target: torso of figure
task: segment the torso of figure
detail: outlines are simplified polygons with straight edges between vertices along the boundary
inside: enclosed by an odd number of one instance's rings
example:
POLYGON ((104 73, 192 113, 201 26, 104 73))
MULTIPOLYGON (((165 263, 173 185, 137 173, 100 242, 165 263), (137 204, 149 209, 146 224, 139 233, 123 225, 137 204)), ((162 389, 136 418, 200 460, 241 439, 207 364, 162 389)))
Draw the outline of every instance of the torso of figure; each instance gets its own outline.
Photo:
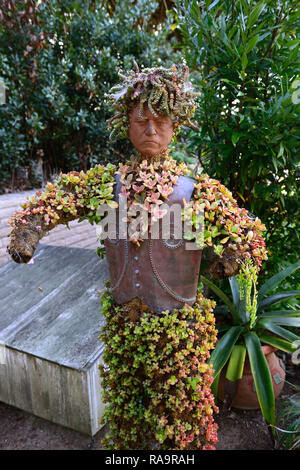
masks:
MULTIPOLYGON (((125 238, 117 237, 113 240, 108 238, 104 241, 110 274, 110 289, 115 300, 119 304, 123 304, 135 299, 139 299, 157 313, 161 313, 162 311, 182 308, 186 304, 193 305, 196 299, 197 288, 201 259, 201 250, 187 249, 187 244, 183 237, 175 238, 172 232, 172 219, 171 217, 170 238, 164 239, 160 229, 158 238, 153 239, 150 234, 148 239, 144 239, 139 246, 125 238)), ((184 201, 190 201, 194 188, 194 180, 186 176, 179 176, 171 194, 166 201, 167 206, 177 204, 184 208, 184 201)), ((114 191, 115 200, 119 203, 119 196, 122 184, 120 180, 120 175, 116 175, 116 183, 114 191)))

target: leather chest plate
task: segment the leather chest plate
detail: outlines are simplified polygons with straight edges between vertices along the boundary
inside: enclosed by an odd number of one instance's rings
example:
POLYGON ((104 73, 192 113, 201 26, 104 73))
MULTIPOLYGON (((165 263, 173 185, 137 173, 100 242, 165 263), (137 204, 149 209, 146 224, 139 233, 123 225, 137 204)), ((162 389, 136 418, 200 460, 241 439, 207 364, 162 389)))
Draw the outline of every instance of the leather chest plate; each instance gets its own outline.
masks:
MULTIPOLYGON (((140 299, 156 312, 178 308, 182 308, 185 303, 192 305, 195 301, 201 260, 201 250, 186 250, 186 241, 181 238, 175 238, 171 222, 170 238, 161 238, 161 229, 159 233, 160 238, 156 239, 149 238, 142 241, 139 247, 126 239, 108 239, 104 240, 111 279, 111 291, 117 303, 121 304, 127 302, 136 297, 140 299)), ((183 199, 190 201, 194 187, 194 182, 190 177, 180 176, 168 201, 167 205, 178 204, 183 208, 183 199)), ((116 179, 115 194, 115 200, 119 203, 119 195, 121 187, 119 174, 116 179)))

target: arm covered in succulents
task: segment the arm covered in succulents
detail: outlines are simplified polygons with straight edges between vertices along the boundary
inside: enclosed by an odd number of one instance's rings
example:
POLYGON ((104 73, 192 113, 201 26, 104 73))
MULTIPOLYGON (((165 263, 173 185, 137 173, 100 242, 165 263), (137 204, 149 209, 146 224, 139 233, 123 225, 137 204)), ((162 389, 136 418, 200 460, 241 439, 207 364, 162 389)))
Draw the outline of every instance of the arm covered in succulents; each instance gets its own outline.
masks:
POLYGON ((35 196, 29 199, 21 206, 22 210, 17 212, 10 220, 9 224, 13 227, 10 235, 11 239, 8 251, 14 261, 18 263, 26 263, 32 258, 39 240, 48 232, 60 224, 67 224, 71 221, 77 219, 88 219, 92 224, 96 219, 96 212, 100 204, 108 203, 112 205, 115 166, 111 164, 106 165, 108 166, 98 165, 86 172, 77 172, 73 171, 66 174, 61 174, 55 182, 46 184, 44 192, 38 191, 35 196))
POLYGON ((205 174, 197 177, 192 201, 190 204, 191 216, 193 217, 192 226, 195 227, 197 216, 202 212, 204 216, 204 229, 201 242, 203 248, 211 248, 204 251, 209 260, 209 271, 212 276, 216 278, 222 278, 234 276, 239 272, 241 263, 247 259, 253 259, 255 265, 259 268, 263 260, 267 260, 267 254, 264 240, 262 236, 265 227, 258 218, 251 218, 246 209, 238 207, 236 200, 233 197, 231 192, 217 180, 210 178, 205 174))

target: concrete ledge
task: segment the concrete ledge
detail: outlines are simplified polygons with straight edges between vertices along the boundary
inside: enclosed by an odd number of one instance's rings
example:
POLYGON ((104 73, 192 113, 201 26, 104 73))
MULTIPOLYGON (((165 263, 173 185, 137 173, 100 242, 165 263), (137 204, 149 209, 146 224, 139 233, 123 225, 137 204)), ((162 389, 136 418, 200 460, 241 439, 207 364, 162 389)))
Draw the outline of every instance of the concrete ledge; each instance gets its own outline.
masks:
POLYGON ((99 420, 103 412, 101 397, 101 388, 98 367, 102 360, 103 345, 98 338, 105 319, 100 312, 100 296, 98 291, 103 289, 105 280, 109 277, 106 261, 98 258, 93 250, 42 245, 38 248, 33 265, 18 265, 10 261, 0 267, 0 341, 2 345, 0 355, 0 400, 54 422, 93 436, 100 428, 99 420))

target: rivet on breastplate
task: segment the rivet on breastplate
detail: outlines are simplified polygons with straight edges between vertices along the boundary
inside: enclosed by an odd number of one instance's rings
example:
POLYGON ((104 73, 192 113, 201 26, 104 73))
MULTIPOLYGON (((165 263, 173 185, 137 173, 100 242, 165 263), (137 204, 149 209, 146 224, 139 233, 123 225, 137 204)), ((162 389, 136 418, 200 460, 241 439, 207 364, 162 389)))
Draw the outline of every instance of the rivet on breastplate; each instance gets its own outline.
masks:
POLYGON ((139 270, 137 268, 135 271, 135 274, 139 274, 139 270))
POLYGON ((137 283, 134 285, 138 288, 141 286, 139 285, 141 284, 137 283))
POLYGON ((134 256, 134 260, 137 261, 138 261, 138 256, 134 256))

